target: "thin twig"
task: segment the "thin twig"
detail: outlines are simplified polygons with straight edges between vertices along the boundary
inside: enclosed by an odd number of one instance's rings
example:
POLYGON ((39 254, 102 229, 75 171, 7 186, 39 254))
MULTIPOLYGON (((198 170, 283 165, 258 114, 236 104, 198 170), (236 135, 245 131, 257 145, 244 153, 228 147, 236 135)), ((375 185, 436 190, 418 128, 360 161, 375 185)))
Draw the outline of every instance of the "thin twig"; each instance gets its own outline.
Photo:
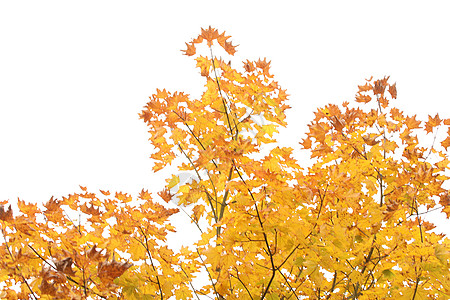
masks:
MULTIPOLYGON (((29 290, 34 299, 38 299, 26 280, 20 269, 16 264, 15 267, 20 274, 20 276, 22 279, 22 280, 29 290)), ((14 264, 15 264, 15 260, 13 255, 10 249, 3 227, 2 228, 2 234, 4 238, 5 244, 8 252, 14 264)))

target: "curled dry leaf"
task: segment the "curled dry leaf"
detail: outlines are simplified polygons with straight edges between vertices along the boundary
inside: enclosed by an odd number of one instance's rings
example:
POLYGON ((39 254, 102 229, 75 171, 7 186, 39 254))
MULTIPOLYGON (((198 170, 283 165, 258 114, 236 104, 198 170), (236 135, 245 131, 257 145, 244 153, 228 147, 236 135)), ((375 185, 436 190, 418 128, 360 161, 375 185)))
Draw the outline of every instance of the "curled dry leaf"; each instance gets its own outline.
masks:
POLYGON ((13 214, 12 210, 11 205, 9 206, 7 210, 6 211, 4 205, 0 205, 0 220, 7 221, 12 221, 13 219, 13 214))
POLYGON ((113 255, 113 257, 111 261, 104 260, 106 261, 104 261, 99 263, 98 266, 98 275, 102 282, 111 282, 116 278, 120 276, 128 269, 133 265, 131 263, 125 262, 121 263, 117 261, 116 262, 113 255))
POLYGON ((72 269, 72 265, 73 261, 71 257, 69 257, 64 259, 56 261, 55 262, 55 266, 57 270, 67 275, 71 276, 75 275, 75 273, 72 269))

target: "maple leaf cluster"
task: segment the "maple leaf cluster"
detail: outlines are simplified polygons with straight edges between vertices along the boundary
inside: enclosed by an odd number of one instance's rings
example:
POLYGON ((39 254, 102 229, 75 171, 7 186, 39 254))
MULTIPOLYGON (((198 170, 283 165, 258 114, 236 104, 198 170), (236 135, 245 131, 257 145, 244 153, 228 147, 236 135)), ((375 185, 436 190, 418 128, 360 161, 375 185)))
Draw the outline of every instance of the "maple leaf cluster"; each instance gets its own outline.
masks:
POLYGON ((224 32, 219 34, 218 30, 214 29, 210 27, 207 29, 201 29, 201 34, 197 38, 193 39, 190 43, 186 43, 187 49, 183 51, 185 55, 191 56, 196 54, 196 49, 195 44, 201 44, 205 39, 208 46, 211 47, 215 39, 217 42, 228 54, 233 55, 235 54, 236 50, 235 51, 236 46, 233 46, 232 43, 227 41, 231 36, 226 36, 224 32))
POLYGON ((450 299, 450 243, 445 235, 437 233, 426 215, 433 210, 441 210, 450 219, 450 194, 445 184, 449 178, 450 119, 442 119, 437 115, 423 122, 392 105, 397 98, 396 84, 391 84, 388 77, 377 80, 369 79, 359 87, 354 101, 328 105, 317 110, 301 144, 302 149, 310 153, 312 165, 304 168, 294 157, 294 148, 276 146, 278 128, 286 125, 287 95, 270 72, 270 60, 244 61, 240 71, 214 56, 215 42, 232 56, 236 51, 226 34, 209 27, 187 45, 184 55, 194 56, 199 45, 205 42, 212 55, 194 57, 206 88, 200 99, 193 99, 186 93, 157 90, 139 116, 146 123, 154 150, 151 155, 155 173, 173 163, 180 171, 193 173, 196 179, 183 183, 175 173, 158 194, 162 201, 154 201, 145 190, 135 200, 129 194, 100 191, 103 196, 99 197, 82 187, 83 192, 58 200, 53 198, 41 207, 20 201, 18 214, 4 200, 0 207, 0 223, 3 241, 0 247, 0 281, 5 283, 0 297, 10 299, 48 298, 65 299, 170 299, 292 299, 450 299), (174 199, 198 229, 200 238, 191 245, 175 251, 166 246, 168 232, 176 231, 169 219, 179 211, 168 206, 174 199), (439 142, 437 131, 446 126, 448 135, 439 142), (429 144, 423 141, 423 134, 432 135, 434 143, 429 144))
MULTIPOLYGON (((101 191, 103 198, 88 192, 85 187, 81 187, 83 192, 74 194, 59 200, 52 198, 40 208, 35 204, 28 204, 19 200, 18 204, 20 213, 15 215, 4 200, 0 206, 0 223, 3 242, 0 249, 2 257, 0 261, 0 282, 10 287, 20 283, 19 292, 12 288, 3 290, 1 298, 12 299, 37 299, 41 298, 62 299, 84 299, 88 296, 101 299, 117 297, 127 291, 131 294, 138 294, 147 290, 149 294, 156 288, 153 282, 157 282, 158 272, 180 265, 177 257, 165 244, 167 233, 174 230, 167 219, 179 209, 169 209, 151 200, 150 194, 143 190, 137 199, 133 200, 129 195, 117 192, 113 198, 104 198, 111 194, 107 191, 101 191), (136 275, 146 279, 139 284, 130 279, 136 275)), ((172 295, 174 288, 164 286, 165 295, 172 295)), ((184 279, 179 278, 177 282, 181 285, 184 279)))

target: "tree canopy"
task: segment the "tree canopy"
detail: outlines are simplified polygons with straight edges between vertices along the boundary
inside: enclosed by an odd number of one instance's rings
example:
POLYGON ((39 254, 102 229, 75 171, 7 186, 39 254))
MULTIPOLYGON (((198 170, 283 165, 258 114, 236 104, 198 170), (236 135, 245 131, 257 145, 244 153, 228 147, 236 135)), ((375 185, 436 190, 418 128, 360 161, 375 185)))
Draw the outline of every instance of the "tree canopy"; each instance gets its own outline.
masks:
POLYGON ((438 114, 423 121, 407 115, 394 105, 397 97, 396 84, 389 83, 389 77, 367 80, 359 87, 354 101, 318 108, 298 149, 278 146, 276 137, 280 126, 287 126, 285 111, 289 109, 287 92, 281 88, 270 72, 270 60, 244 61, 239 71, 214 53, 217 46, 231 56, 237 51, 226 34, 210 27, 186 45, 185 55, 194 57, 206 89, 199 99, 193 99, 186 93, 157 90, 139 115, 148 128, 154 151, 151 155, 156 173, 181 158, 178 170, 195 174, 195 180, 183 183, 175 173, 155 198, 145 188, 137 197, 121 192, 89 192, 86 187, 61 199, 52 198, 42 205, 18 200, 18 210, 14 212, 8 200, 0 202, 0 226, 2 237, 0 248, 0 297, 8 299, 246 299, 450 299, 449 239, 434 231, 435 225, 423 218, 431 210, 441 210, 450 218, 450 196, 444 184, 448 179, 450 135, 450 119, 441 119, 438 114), (199 240, 178 250, 168 247, 167 233, 176 231, 169 218, 185 212, 201 234, 199 240), (295 151, 309 151, 310 167, 293 158, 295 151), (209 52, 208 57, 197 54, 197 47, 205 47, 209 52), (448 131, 441 141, 436 132, 442 127, 448 131), (175 196, 179 208, 171 208, 168 204, 175 196), (431 145, 422 140, 427 135, 433 137, 431 145))

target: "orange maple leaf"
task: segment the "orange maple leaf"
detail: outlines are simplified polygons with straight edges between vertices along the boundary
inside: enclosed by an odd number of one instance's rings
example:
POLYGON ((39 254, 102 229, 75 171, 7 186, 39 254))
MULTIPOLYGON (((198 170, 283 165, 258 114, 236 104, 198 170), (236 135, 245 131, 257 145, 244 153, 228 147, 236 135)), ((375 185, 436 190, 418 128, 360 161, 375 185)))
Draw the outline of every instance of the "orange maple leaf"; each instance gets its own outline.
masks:
POLYGON ((245 71, 249 73, 255 70, 255 68, 253 62, 246 60, 248 61, 244 62, 244 69, 247 70, 245 71))
POLYGON ((163 90, 157 89, 157 91, 155 95, 153 95, 157 98, 162 99, 167 99, 165 98, 169 97, 169 93, 164 88, 163 90))
POLYGON ((415 115, 411 117, 406 117, 405 124, 410 130, 416 128, 420 128, 421 121, 416 120, 416 115, 415 115))
POLYGON ((196 49, 193 42, 189 43, 185 43, 187 47, 187 49, 186 50, 182 50, 180 51, 185 52, 184 55, 191 56, 196 54, 196 49))
POLYGON ((101 193, 106 196, 110 195, 110 193, 111 192, 107 191, 100 190, 101 193))
POLYGON ((56 199, 52 196, 50 200, 46 203, 45 202, 44 207, 46 207, 48 212, 52 212, 58 210, 61 204, 61 201, 56 199))
POLYGON ((367 83, 366 84, 361 86, 359 84, 358 87, 359 93, 369 91, 373 89, 371 88, 373 88, 371 84, 367 83))
POLYGON ((227 53, 231 55, 234 55, 236 46, 233 46, 231 42, 227 42, 227 38, 228 39, 231 37, 229 36, 225 36, 225 32, 224 32, 218 36, 217 39, 218 43, 222 46, 227 53))
POLYGON ((432 132, 433 128, 440 125, 440 124, 442 120, 440 119, 438 114, 436 114, 436 116, 434 118, 430 116, 428 116, 428 120, 425 125, 425 131, 428 133, 432 132))
POLYGON ((225 32, 224 32, 220 34, 217 38, 218 43, 223 47, 223 46, 227 40, 228 39, 232 36, 227 36, 226 37, 225 32))
POLYGON ((205 30, 206 29, 201 28, 201 34, 200 36, 207 41, 208 46, 211 47, 212 43, 213 40, 218 38, 219 36, 218 31, 210 26, 209 27, 209 28, 205 30))
POLYGON ((367 103, 371 101, 373 99, 368 95, 363 95, 359 93, 356 96, 356 102, 363 103, 367 103))
POLYGON ((311 149, 312 143, 312 141, 308 138, 304 138, 306 139, 302 139, 304 140, 298 144, 301 144, 302 145, 304 149, 311 149))
POLYGON ((269 73, 270 65, 271 61, 266 62, 266 58, 262 59, 264 60, 259 59, 256 63, 256 67, 261 69, 263 70, 263 74, 268 75, 269 75, 269 73))
POLYGON ((84 203, 81 207, 80 205, 80 210, 84 213, 94 216, 99 216, 101 213, 99 209, 100 208, 96 208, 92 205, 88 207, 86 203, 84 203))
POLYGON ((165 188, 167 189, 164 189, 164 190, 157 193, 164 201, 168 203, 172 198, 172 194, 170 193, 169 189, 165 188))
POLYGON ((149 192, 147 191, 149 190, 145 190, 143 189, 140 194, 139 197, 144 200, 150 200, 151 198, 151 196, 149 192))
POLYGON ((444 148, 448 149, 446 148, 450 147, 450 128, 448 128, 448 135, 446 139, 441 142, 441 144, 444 148))
POLYGON ((132 197, 126 193, 118 192, 116 192, 115 197, 119 200, 124 201, 122 202, 127 203, 131 201, 132 201, 132 197))
POLYGON ((229 42, 225 42, 224 45, 222 45, 226 52, 231 55, 234 55, 236 51, 235 48, 238 47, 231 44, 233 43, 229 42))

